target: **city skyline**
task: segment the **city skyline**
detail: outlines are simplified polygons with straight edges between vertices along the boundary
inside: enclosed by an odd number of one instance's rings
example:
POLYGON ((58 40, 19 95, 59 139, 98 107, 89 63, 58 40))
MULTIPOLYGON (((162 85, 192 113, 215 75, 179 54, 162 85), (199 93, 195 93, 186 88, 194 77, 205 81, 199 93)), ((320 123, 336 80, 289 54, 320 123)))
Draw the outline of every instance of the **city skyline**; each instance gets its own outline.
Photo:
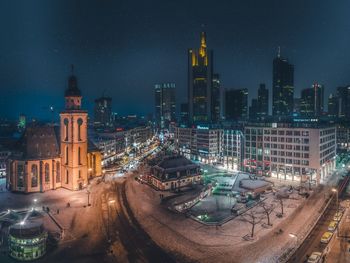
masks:
POLYGON ((350 56, 346 52, 347 40, 343 32, 350 25, 343 14, 349 4, 342 1, 330 7, 321 2, 314 6, 312 2, 293 1, 280 4, 270 1, 252 6, 252 1, 236 4, 227 1, 213 7, 192 3, 187 6, 181 3, 176 5, 158 2, 157 15, 147 5, 132 9, 130 5, 100 4, 86 1, 84 6, 62 1, 53 6, 41 1, 29 4, 23 3, 18 6, 15 2, 3 4, 2 29, 7 35, 1 45, 3 51, 0 66, 2 73, 0 80, 1 90, 6 94, 0 102, 3 106, 0 111, 0 117, 17 118, 20 113, 25 113, 32 117, 50 119, 50 112, 45 109, 52 105, 59 111, 64 107, 59 98, 63 93, 70 63, 76 64, 76 72, 82 91, 86 98, 85 106, 91 114, 93 107, 93 100, 105 94, 113 98, 113 111, 123 114, 153 113, 153 96, 152 89, 155 83, 174 82, 177 86, 177 103, 185 102, 187 89, 186 80, 186 49, 197 46, 199 33, 204 29, 207 33, 208 47, 214 50, 215 61, 214 67, 220 75, 222 88, 247 88, 249 92, 249 102, 255 97, 258 84, 264 82, 272 95, 272 60, 276 55, 278 46, 281 46, 281 54, 295 66, 295 97, 299 97, 300 91, 311 86, 315 82, 325 85, 325 98, 339 86, 343 86, 350 82, 347 71, 350 56), (170 21, 163 20, 172 13, 174 18, 170 21), (128 96, 130 89, 136 91, 133 97, 128 96), (312 19, 313 15, 318 17, 316 22, 312 19), (30 105, 34 97, 37 103, 30 105), (160 20, 164 21, 161 25, 155 22, 160 20), (34 13, 37 19, 30 20, 34 13), (285 22, 279 23, 282 16, 285 22), (96 19, 103 15, 103 19, 96 19), (124 26, 128 26, 127 33, 124 26))

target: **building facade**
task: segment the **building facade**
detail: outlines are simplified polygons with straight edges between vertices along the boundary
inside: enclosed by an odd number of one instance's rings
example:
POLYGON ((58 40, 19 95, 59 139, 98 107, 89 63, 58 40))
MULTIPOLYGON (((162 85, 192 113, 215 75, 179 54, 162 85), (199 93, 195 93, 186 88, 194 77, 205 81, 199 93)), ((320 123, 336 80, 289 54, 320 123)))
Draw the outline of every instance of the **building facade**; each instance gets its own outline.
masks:
POLYGON ((200 166, 191 162, 191 161, 182 156, 172 156, 164 159, 159 163, 151 168, 151 173, 148 179, 153 186, 159 190, 178 190, 185 187, 189 187, 199 183, 201 181, 200 166))
POLYGON ((188 98, 189 120, 190 124, 210 123, 216 121, 218 117, 218 110, 217 110, 219 98, 216 97, 220 95, 218 84, 219 77, 217 74, 214 80, 213 73, 213 52, 207 49, 206 34, 202 31, 200 41, 200 45, 199 49, 189 49, 188 54, 188 98))
POLYGON ((164 83, 160 84, 156 84, 154 89, 155 95, 155 114, 157 127, 161 129, 169 128, 169 124, 176 121, 176 114, 175 87, 176 87, 175 83, 164 83))
POLYGON ((228 169, 237 170, 241 169, 243 159, 243 136, 242 132, 238 130, 228 129, 209 128, 209 127, 198 126, 195 128, 184 128, 178 127, 175 129, 174 140, 175 147, 179 154, 185 156, 186 158, 204 163, 215 164, 221 164, 228 169))
POLYGON ((336 145, 336 131, 335 127, 318 127, 315 125, 309 127, 301 125, 300 126, 291 124, 273 123, 261 125, 247 125, 244 132, 245 136, 245 149, 244 166, 246 171, 259 175, 265 176, 269 176, 283 180, 290 180, 303 182, 308 181, 314 183, 320 183, 335 167, 336 145))
POLYGON ((288 60, 281 57, 279 50, 277 57, 273 61, 273 78, 272 101, 272 110, 273 116, 279 117, 280 116, 287 117, 292 115, 293 111, 294 93, 294 66, 288 62, 288 60))
POLYGON ((112 126, 112 98, 108 97, 102 97, 95 100, 94 117, 94 125, 98 127, 101 126, 103 127, 112 126))
POLYGON ((36 124, 27 127, 23 135, 17 143, 8 161, 7 174, 7 188, 12 191, 27 192, 41 192, 62 187, 71 190, 79 190, 87 186, 89 178, 101 175, 101 170, 99 152, 94 149, 88 153, 87 122, 87 112, 81 109, 82 96, 80 90, 78 89, 76 77, 72 74, 69 78, 68 83, 68 87, 65 92, 65 110, 60 113, 60 126, 44 125, 36 124))
POLYGON ((226 90, 225 95, 225 119, 228 120, 246 120, 248 116, 248 90, 246 89, 232 89, 230 90, 226 90))

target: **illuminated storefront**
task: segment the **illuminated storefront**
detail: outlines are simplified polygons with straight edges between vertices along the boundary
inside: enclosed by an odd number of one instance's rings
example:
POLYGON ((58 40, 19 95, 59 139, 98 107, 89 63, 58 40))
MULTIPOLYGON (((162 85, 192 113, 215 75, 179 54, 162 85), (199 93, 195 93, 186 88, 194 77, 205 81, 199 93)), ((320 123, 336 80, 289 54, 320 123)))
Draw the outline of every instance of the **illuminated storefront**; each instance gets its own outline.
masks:
POLYGON ((47 233, 44 228, 42 222, 32 222, 26 221, 11 226, 9 230, 9 237, 8 235, 9 243, 9 252, 10 256, 18 260, 27 261, 37 259, 41 257, 46 253, 46 249, 47 233))

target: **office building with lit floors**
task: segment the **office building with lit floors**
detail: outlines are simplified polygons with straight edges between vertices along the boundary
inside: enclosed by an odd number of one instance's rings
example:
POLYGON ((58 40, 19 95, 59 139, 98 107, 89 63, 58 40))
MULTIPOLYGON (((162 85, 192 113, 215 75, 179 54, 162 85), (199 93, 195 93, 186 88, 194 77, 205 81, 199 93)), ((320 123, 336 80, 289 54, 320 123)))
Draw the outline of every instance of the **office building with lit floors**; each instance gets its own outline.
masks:
POLYGON ((195 161, 199 161, 203 163, 214 163, 218 162, 220 154, 220 146, 221 134, 222 130, 218 129, 211 129, 205 126, 197 126, 197 128, 185 128, 177 127, 175 130, 174 137, 175 147, 179 153, 187 158, 195 161))
POLYGON ((176 149, 179 153, 187 158, 204 163, 214 164, 221 163, 226 168, 234 170, 241 170, 243 161, 243 135, 241 131, 232 129, 212 128, 205 126, 197 126, 197 128, 186 128, 178 127, 175 129, 174 140, 174 144, 176 149))
POLYGON ((244 165, 245 171, 262 176, 270 176, 282 180, 286 180, 299 181, 303 183, 307 182, 317 184, 323 181, 335 167, 336 145, 336 131, 335 127, 324 127, 316 123, 278 123, 260 124, 256 123, 247 125, 244 130, 245 140, 245 148, 244 165))
POLYGON ((87 112, 81 109, 81 93, 77 86, 77 81, 75 75, 70 75, 68 83, 68 87, 65 92, 65 109, 60 115, 60 126, 58 127, 48 124, 34 124, 26 128, 23 135, 13 147, 11 154, 8 158, 8 164, 6 168, 7 186, 8 190, 28 193, 33 192, 41 192, 62 187, 71 190, 79 190, 87 186, 89 178, 96 176, 101 175, 100 154, 96 148, 91 146, 88 149, 87 124, 87 112), (91 171, 89 175, 87 171, 91 171))
POLYGON ((226 168, 231 170, 238 171, 242 170, 243 158, 244 158, 243 154, 243 150, 244 144, 242 131, 238 130, 228 129, 224 129, 221 134, 221 138, 220 143, 221 141, 220 154, 220 163, 226 168))

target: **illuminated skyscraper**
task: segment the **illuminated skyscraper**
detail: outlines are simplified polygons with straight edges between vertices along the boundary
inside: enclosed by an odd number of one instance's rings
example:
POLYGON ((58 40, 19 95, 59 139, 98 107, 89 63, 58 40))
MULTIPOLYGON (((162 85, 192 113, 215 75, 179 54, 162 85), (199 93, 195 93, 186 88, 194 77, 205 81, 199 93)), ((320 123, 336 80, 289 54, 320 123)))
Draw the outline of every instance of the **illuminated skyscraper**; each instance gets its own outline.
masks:
POLYGON ((175 83, 163 83, 161 84, 156 84, 154 89, 155 95, 155 114, 157 126, 162 129, 169 128, 170 122, 176 121, 176 112, 175 91, 175 87, 176 87, 175 83))
POLYGON ((94 124, 97 126, 111 126, 112 124, 112 98, 108 97, 102 97, 95 100, 94 117, 94 124))
POLYGON ((291 116, 293 112, 294 92, 294 67, 292 64, 288 63, 287 59, 281 58, 280 54, 280 50, 279 48, 277 57, 273 61, 273 90, 272 99, 273 97, 272 106, 272 112, 274 116, 291 116))
POLYGON ((207 50, 206 36, 205 32, 201 32, 200 45, 199 49, 190 49, 188 52, 188 95, 189 117, 190 123, 205 123, 216 122, 219 114, 217 103, 220 92, 217 92, 219 83, 217 74, 213 82, 213 53, 211 50, 207 50))

